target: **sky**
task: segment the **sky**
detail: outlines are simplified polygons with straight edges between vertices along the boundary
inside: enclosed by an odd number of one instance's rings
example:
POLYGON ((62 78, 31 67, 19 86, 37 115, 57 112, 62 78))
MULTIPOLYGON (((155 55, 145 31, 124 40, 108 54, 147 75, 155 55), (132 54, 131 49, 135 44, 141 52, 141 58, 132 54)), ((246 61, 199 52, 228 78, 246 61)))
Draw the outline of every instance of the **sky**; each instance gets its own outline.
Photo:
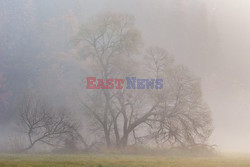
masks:
MULTIPOLYGON (((184 10, 176 15, 170 15, 179 6, 168 6, 174 0, 78 0, 81 20, 83 22, 92 16, 101 12, 108 11, 129 13, 135 17, 136 21, 136 25, 142 32, 144 43, 147 46, 156 45, 166 48, 175 58, 178 63, 186 65, 193 73, 201 78, 204 99, 208 104, 212 112, 214 124, 214 132, 210 140, 211 144, 216 144, 221 151, 228 152, 250 152, 250 53, 250 1, 246 0, 237 1, 233 0, 211 0, 207 1, 197 0, 179 0, 178 2, 185 4, 184 10), (207 28, 209 33, 204 36, 204 32, 199 31, 207 28), (195 8, 188 8, 191 3, 195 8), (184 17, 189 19, 180 21, 184 17), (207 22, 203 22, 205 17, 207 22), (189 32, 189 36, 184 34, 189 32), (174 20, 170 18, 174 16, 174 20), (183 25, 187 27, 182 28, 183 25)), ((60 3, 60 1, 53 0, 51 1, 43 1, 37 2, 37 10, 39 14, 39 18, 43 20, 50 15, 59 15, 68 9, 71 4, 69 0, 65 0, 60 3)))

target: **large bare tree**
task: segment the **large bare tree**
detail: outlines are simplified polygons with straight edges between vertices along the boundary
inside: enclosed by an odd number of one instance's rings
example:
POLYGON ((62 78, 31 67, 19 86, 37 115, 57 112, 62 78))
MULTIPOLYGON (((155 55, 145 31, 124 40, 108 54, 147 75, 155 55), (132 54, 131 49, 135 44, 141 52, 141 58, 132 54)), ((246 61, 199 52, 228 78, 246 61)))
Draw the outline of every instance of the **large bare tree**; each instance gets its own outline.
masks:
POLYGON ((126 147, 129 143, 136 142, 141 142, 147 139, 154 139, 157 144, 167 143, 173 145, 173 144, 188 145, 200 142, 205 142, 212 132, 210 112, 203 101, 199 81, 185 67, 175 65, 173 57, 163 49, 155 47, 147 50, 144 57, 138 55, 138 51, 140 47, 140 33, 134 27, 133 17, 124 14, 104 13, 93 18, 82 27, 77 37, 77 41, 78 47, 82 49, 81 55, 83 56, 86 63, 88 75, 97 77, 105 81, 109 78, 123 78, 131 76, 136 76, 144 78, 164 78, 164 88, 160 90, 155 89, 133 90, 126 89, 116 90, 105 89, 93 90, 85 90, 82 96, 81 103, 86 114, 92 124, 92 129, 98 130, 103 133, 107 146, 126 147))

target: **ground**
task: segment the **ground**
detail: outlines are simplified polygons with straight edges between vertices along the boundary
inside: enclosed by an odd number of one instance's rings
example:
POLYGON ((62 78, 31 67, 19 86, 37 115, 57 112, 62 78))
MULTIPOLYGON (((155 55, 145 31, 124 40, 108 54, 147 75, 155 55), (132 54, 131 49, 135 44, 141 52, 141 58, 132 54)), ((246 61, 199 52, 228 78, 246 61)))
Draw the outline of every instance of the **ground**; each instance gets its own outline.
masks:
POLYGON ((121 155, 0 155, 0 167, 250 167, 250 158, 244 157, 239 158, 233 157, 224 156, 208 157, 177 157, 155 156, 121 155))

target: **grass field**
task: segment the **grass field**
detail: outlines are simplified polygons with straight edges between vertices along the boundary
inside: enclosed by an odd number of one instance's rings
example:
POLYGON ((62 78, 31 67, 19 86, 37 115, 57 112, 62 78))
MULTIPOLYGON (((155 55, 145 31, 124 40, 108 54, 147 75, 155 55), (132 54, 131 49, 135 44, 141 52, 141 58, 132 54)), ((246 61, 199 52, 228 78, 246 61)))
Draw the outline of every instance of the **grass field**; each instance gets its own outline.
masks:
POLYGON ((250 158, 242 157, 241 158, 221 156, 219 157, 206 157, 208 158, 200 157, 175 157, 153 156, 143 156, 121 155, 0 155, 0 167, 250 167, 250 158))

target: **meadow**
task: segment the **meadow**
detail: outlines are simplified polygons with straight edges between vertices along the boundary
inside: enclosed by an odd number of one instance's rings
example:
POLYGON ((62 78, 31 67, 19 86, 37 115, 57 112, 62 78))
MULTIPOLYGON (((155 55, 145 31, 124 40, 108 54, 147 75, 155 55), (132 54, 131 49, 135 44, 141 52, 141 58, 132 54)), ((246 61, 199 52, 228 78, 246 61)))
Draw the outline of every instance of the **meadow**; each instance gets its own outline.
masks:
POLYGON ((95 155, 91 154, 87 155, 51 155, 47 154, 33 155, 4 155, 0 155, 0 167, 250 167, 250 157, 239 157, 227 156, 205 157, 181 157, 157 156, 150 156, 128 155, 95 155))

